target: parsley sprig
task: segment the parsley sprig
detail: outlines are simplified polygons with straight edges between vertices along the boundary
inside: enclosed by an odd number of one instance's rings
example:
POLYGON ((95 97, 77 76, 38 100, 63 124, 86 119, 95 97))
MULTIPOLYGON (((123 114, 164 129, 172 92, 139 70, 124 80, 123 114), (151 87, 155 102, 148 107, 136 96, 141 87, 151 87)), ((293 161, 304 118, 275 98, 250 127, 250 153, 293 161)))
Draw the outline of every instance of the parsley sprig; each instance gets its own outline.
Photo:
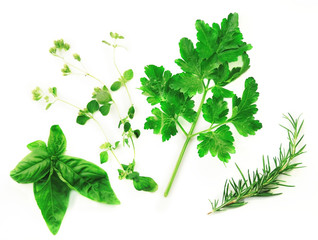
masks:
POLYGON ((100 161, 102 164, 108 161, 110 153, 120 166, 118 170, 119 175, 119 179, 124 179, 133 180, 134 189, 153 192, 156 191, 158 187, 155 181, 149 177, 139 176, 139 173, 134 170, 136 163, 136 152, 134 138, 139 138, 141 130, 132 128, 132 123, 135 113, 135 108, 127 84, 134 76, 133 70, 129 69, 123 72, 120 71, 116 61, 116 48, 125 46, 118 44, 118 41, 123 40, 124 36, 111 32, 110 37, 114 43, 103 40, 102 42, 113 48, 113 63, 119 76, 118 80, 114 81, 110 87, 103 81, 86 70, 81 57, 78 53, 73 53, 69 59, 71 46, 62 39, 54 41, 54 46, 49 51, 52 55, 62 60, 64 64, 61 71, 65 77, 74 73, 90 78, 98 82, 100 86, 94 88, 91 101, 87 103, 86 108, 81 108, 65 99, 59 97, 55 87, 51 88, 46 92, 38 87, 33 90, 33 99, 37 101, 44 99, 47 104, 46 109, 49 109, 55 102, 62 102, 75 108, 79 111, 76 120, 79 125, 84 125, 91 120, 99 127, 106 140, 100 147, 100 161), (118 128, 122 128, 122 140, 112 142, 102 124, 97 120, 96 116, 97 112, 103 116, 108 116, 113 105, 119 121, 118 128), (122 114, 116 102, 112 92, 117 91, 122 87, 125 89, 130 105, 123 118, 122 114), (131 147, 133 151, 132 161, 127 165, 123 164, 116 155, 115 150, 120 147, 120 142, 124 146, 131 147))
POLYGON ((231 208, 239 207, 248 203, 244 201, 246 198, 270 196, 280 195, 282 193, 273 193, 272 190, 276 189, 280 186, 293 187, 284 183, 286 182, 278 177, 285 175, 292 170, 300 167, 301 163, 291 163, 298 156, 304 153, 305 145, 301 145, 304 135, 300 135, 304 121, 300 121, 300 118, 294 118, 289 114, 283 118, 287 119, 291 126, 290 128, 283 126, 282 127, 286 129, 288 134, 288 147, 287 151, 280 147, 278 156, 273 158, 274 167, 272 167, 268 155, 266 159, 263 155, 263 168, 260 172, 257 168, 253 173, 248 172, 246 177, 238 166, 237 164, 236 166, 242 178, 236 181, 233 178, 226 181, 225 184, 223 194, 221 201, 217 200, 211 201, 212 210, 209 214, 231 208))
POLYGON ((167 197, 191 138, 196 137, 199 142, 197 146, 199 156, 203 157, 209 153, 214 157, 218 157, 222 162, 227 162, 231 158, 230 154, 235 153, 234 140, 229 124, 233 124, 240 135, 245 136, 254 135, 263 125, 253 117, 258 110, 255 104, 259 95, 257 91, 258 86, 254 78, 250 77, 245 80, 245 87, 243 93, 240 97, 225 87, 250 69, 250 60, 246 52, 253 47, 243 41, 243 37, 238 26, 238 13, 231 13, 227 18, 223 19, 220 25, 216 23, 210 25, 201 20, 196 21, 195 25, 197 32, 197 42, 195 46, 189 38, 182 38, 179 43, 181 58, 175 61, 182 71, 174 75, 163 67, 149 65, 145 67, 145 73, 147 77, 141 78, 141 90, 151 105, 157 105, 152 110, 152 116, 147 118, 144 128, 153 130, 154 134, 162 134, 162 141, 166 141, 177 134, 179 128, 186 138, 180 153, 174 170, 164 195, 167 197), (195 132, 196 127, 201 115, 208 124, 208 128, 195 132), (198 108, 194 110, 195 104, 193 97, 201 93, 201 98, 198 108), (182 118, 191 124, 188 131, 182 118), (232 106, 230 112, 228 100, 231 100, 232 106))

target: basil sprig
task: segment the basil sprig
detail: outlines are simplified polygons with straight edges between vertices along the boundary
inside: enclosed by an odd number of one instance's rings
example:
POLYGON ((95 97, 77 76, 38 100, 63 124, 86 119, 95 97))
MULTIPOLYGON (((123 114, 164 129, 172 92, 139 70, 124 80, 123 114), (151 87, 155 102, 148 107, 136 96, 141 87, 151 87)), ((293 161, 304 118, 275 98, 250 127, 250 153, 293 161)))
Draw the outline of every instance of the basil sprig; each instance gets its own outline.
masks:
POLYGON ((17 183, 33 183, 34 194, 36 202, 40 209, 43 217, 50 231, 55 235, 59 229, 68 206, 70 191, 75 190, 85 197, 98 202, 115 205, 120 203, 113 190, 110 184, 107 173, 101 168, 94 164, 83 159, 69 156, 64 154, 66 150, 66 139, 61 129, 58 125, 53 125, 50 130, 48 144, 40 140, 31 143, 26 146, 31 152, 22 160, 18 164, 11 172, 10 175, 17 183))

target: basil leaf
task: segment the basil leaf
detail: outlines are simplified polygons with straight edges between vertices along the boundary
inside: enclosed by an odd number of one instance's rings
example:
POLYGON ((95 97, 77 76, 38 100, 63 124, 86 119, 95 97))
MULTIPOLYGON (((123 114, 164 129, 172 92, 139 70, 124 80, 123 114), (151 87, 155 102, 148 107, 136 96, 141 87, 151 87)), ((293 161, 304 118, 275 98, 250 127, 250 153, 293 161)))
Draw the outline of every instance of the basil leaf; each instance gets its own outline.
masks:
POLYGON ((33 185, 34 196, 38 206, 40 209, 43 217, 49 229, 54 235, 57 234, 68 206, 69 201, 70 189, 65 183, 61 181, 55 172, 50 176, 48 175, 44 178, 40 180, 33 185))
POLYGON ((154 192, 158 189, 158 185, 157 184, 152 178, 148 177, 145 177, 141 176, 133 179, 133 184, 136 190, 141 191, 154 192))
POLYGON ((58 171, 59 177, 64 181, 72 188, 77 191, 84 196, 98 202, 101 202, 109 204, 120 204, 120 202, 117 198, 110 184, 107 173, 101 168, 94 164, 82 159, 64 155, 59 157, 59 160, 57 161, 55 166, 58 171))
POLYGON ((38 181, 44 177, 50 170, 51 165, 51 161, 47 152, 40 149, 37 149, 27 155, 24 159, 20 161, 16 167, 10 172, 10 175, 16 182, 21 183, 32 183, 38 181))
POLYGON ((34 151, 38 149, 40 149, 44 151, 47 151, 46 143, 45 142, 41 140, 36 140, 38 141, 35 141, 27 145, 27 147, 30 151, 34 151))
POLYGON ((66 139, 63 132, 59 126, 60 125, 53 125, 50 130, 50 133, 48 141, 48 152, 53 155, 57 156, 62 154, 65 152, 66 148, 66 139))

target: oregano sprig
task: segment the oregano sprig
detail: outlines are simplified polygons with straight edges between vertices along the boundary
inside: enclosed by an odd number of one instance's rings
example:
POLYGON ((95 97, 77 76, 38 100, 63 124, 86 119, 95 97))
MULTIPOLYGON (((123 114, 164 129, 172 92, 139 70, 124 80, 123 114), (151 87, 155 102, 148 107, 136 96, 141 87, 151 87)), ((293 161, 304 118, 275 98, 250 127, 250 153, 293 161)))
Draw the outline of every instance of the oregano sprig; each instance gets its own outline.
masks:
POLYGON ((301 121, 300 118, 293 118, 289 113, 288 116, 283 116, 290 123, 291 127, 281 126, 287 130, 288 138, 288 147, 286 151, 280 146, 278 156, 273 158, 273 168, 268 156, 262 158, 263 164, 263 168, 260 170, 256 169, 252 174, 248 170, 247 175, 244 175, 236 163, 236 166, 242 178, 236 181, 233 178, 226 181, 224 188, 222 200, 217 200, 211 201, 212 210, 209 214, 231 208, 243 206, 248 203, 244 199, 254 197, 263 197, 279 195, 282 193, 272 192, 280 186, 291 187, 293 186, 286 184, 284 180, 279 177, 286 175, 291 171, 295 169, 300 168, 302 163, 293 163, 293 160, 304 152, 306 145, 302 145, 302 141, 304 136, 300 134, 303 126, 304 121, 301 121))
POLYGON ((147 100, 152 106, 157 105, 151 110, 152 116, 146 118, 145 129, 153 130, 154 134, 162 134, 162 141, 167 141, 181 130, 186 138, 164 195, 168 195, 173 182, 191 139, 196 137, 199 142, 197 146, 199 158, 210 153, 212 157, 217 157, 223 162, 228 162, 234 152, 235 154, 234 139, 229 124, 233 124, 240 135, 245 136, 254 135, 256 131, 260 129, 263 125, 254 117, 258 110, 255 104, 259 95, 257 91, 258 85, 253 77, 246 78, 243 94, 240 96, 227 89, 227 85, 237 79, 250 68, 250 60, 246 52, 253 47, 243 41, 243 37, 238 26, 238 13, 232 13, 223 19, 220 25, 216 23, 210 25, 201 20, 196 21, 195 26, 197 33, 197 41, 196 45, 189 38, 182 38, 179 43, 181 58, 174 61, 182 69, 181 73, 173 74, 162 66, 149 65, 145 67, 146 77, 141 78, 141 89, 143 94, 147 96, 147 100), (197 122, 202 117, 210 127, 196 132, 197 122), (195 103, 193 99, 197 95, 202 95, 196 110, 194 109, 195 103), (190 125, 184 124, 181 118, 187 121, 190 125), (232 106, 230 113, 229 102, 232 106))
POLYGON ((90 120, 94 121, 98 126, 105 137, 106 141, 100 147, 100 162, 105 163, 108 161, 109 153, 113 156, 120 166, 119 173, 119 178, 124 179, 133 180, 134 185, 137 190, 152 191, 157 190, 157 184, 152 179, 146 182, 144 181, 143 188, 139 187, 136 187, 135 182, 139 181, 141 178, 138 173, 134 178, 126 178, 132 172, 134 172, 136 153, 134 138, 139 138, 141 130, 132 128, 131 120, 134 118, 135 110, 130 93, 126 84, 133 78, 133 70, 129 69, 121 73, 115 59, 115 48, 124 47, 116 42, 125 38, 117 33, 110 32, 110 36, 114 43, 110 44, 110 42, 102 41, 113 48, 113 63, 119 75, 118 80, 113 83, 109 89, 104 82, 87 71, 82 62, 81 56, 77 53, 72 54, 72 61, 67 57, 70 53, 70 45, 62 39, 54 41, 54 45, 49 52, 54 56, 62 60, 64 64, 61 71, 65 77, 75 72, 82 74, 84 76, 88 76, 98 82, 101 86, 95 87, 92 96, 92 100, 87 103, 86 107, 81 108, 70 102, 57 96, 57 92, 56 88, 50 88, 46 95, 44 91, 37 87, 33 92, 33 99, 38 101, 43 98, 47 103, 47 109, 54 103, 59 101, 69 105, 77 109, 78 111, 76 122, 81 125, 85 125, 90 120), (122 141, 118 140, 112 143, 102 125, 95 116, 97 113, 107 117, 113 105, 119 119, 118 128, 122 128, 122 141), (112 93, 112 91, 117 91, 123 86, 130 101, 130 106, 126 112, 126 116, 122 117, 121 113, 112 93), (129 173, 114 152, 119 148, 121 141, 123 146, 124 146, 132 147, 133 153, 132 162, 128 164, 131 166, 129 173), (50 89, 54 89, 53 93, 50 89))

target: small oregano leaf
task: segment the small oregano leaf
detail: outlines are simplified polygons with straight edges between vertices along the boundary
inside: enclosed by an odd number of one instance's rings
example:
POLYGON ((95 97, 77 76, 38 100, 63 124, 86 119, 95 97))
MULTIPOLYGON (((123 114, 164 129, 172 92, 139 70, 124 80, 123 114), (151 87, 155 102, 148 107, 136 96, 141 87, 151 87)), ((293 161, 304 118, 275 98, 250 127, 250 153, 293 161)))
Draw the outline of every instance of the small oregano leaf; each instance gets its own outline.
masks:
POLYGON ((111 86, 110 88, 112 91, 116 91, 119 90, 122 85, 123 84, 119 81, 115 81, 111 86))

